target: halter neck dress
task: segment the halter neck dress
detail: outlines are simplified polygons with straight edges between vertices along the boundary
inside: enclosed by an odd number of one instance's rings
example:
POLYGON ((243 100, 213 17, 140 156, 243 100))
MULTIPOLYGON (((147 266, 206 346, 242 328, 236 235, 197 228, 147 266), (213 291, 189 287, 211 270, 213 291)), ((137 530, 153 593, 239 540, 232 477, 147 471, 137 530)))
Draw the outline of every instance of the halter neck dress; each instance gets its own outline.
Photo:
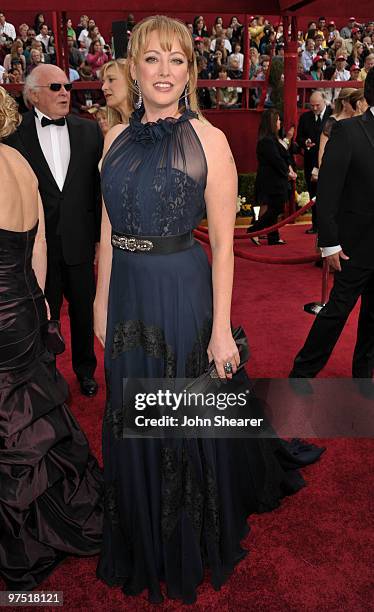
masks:
MULTIPOLYGON (((278 506, 281 496, 299 489, 304 483, 289 453, 283 462, 279 440, 123 438, 122 380, 133 377, 154 378, 196 377, 203 373, 208 363, 206 352, 212 329, 212 287, 211 270, 204 249, 196 242, 190 249, 166 255, 131 252, 114 248, 109 294, 105 355, 107 398, 103 429, 104 478, 106 491, 103 547, 96 575, 111 585, 120 585, 126 595, 136 595, 147 589, 150 602, 157 603, 163 601, 163 593, 191 604, 196 600, 196 590, 207 568, 214 588, 219 589, 245 552, 239 544, 249 530, 246 519, 251 512, 270 510, 278 506)), ((176 236, 194 229, 205 215, 204 191, 207 179, 207 163, 201 143, 192 123, 197 114, 187 110, 177 119, 169 118, 150 123, 142 123, 143 110, 133 113, 129 124, 114 141, 103 161, 102 170, 102 191, 113 232, 139 236, 176 236)))

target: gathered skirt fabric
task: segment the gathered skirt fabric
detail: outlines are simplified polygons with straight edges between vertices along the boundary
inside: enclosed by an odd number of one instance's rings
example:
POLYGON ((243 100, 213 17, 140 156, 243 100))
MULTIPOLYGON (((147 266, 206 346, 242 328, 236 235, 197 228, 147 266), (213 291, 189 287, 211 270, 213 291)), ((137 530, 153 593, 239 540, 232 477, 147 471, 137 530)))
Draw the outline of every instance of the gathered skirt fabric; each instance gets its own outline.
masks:
POLYGON ((105 494, 103 545, 97 570, 98 577, 110 585, 120 585, 126 595, 136 595, 147 589, 150 602, 159 604, 163 599, 163 582, 168 597, 180 599, 187 604, 196 602, 196 590, 207 570, 216 590, 225 582, 237 563, 246 553, 240 543, 250 530, 246 519, 251 513, 269 511, 279 506, 282 496, 298 491, 305 483, 297 468, 317 460, 322 450, 295 440, 290 444, 276 438, 260 439, 184 439, 128 438, 121 435, 123 424, 122 387, 124 378, 198 377, 205 369, 212 322, 211 270, 205 253, 200 245, 196 244, 190 250, 167 256, 128 253, 114 249, 109 301, 105 363, 107 382, 107 401, 103 429, 103 450, 105 494))
POLYGON ((65 403, 67 392, 66 384, 56 371, 54 357, 45 351, 31 368, 21 372, 0 375, 0 573, 9 589, 29 590, 36 587, 66 555, 94 555, 100 551, 102 527, 102 476, 96 461, 90 454, 87 439, 65 403))

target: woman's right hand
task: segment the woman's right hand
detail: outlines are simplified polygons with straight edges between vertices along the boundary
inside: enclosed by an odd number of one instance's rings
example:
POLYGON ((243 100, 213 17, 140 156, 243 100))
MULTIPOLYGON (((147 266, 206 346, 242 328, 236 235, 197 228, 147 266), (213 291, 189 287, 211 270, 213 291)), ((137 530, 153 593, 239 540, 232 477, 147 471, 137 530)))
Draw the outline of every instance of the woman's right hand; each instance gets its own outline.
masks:
POLYGON ((99 341, 103 348, 105 348, 106 333, 107 317, 107 313, 106 309, 105 309, 94 302, 94 332, 99 341))

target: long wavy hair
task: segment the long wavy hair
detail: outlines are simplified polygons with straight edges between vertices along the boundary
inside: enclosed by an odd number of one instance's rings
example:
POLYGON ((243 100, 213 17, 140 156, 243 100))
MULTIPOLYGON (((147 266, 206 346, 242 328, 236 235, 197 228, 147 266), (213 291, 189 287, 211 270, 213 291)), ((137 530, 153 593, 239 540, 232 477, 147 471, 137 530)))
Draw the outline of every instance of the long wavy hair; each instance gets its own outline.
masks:
POLYGON ((18 107, 15 101, 6 91, 3 87, 0 87, 0 140, 9 136, 16 130, 21 121, 21 117, 18 111, 18 107))
POLYGON ((263 138, 272 137, 276 139, 278 138, 277 121, 280 116, 279 111, 275 108, 270 108, 263 111, 260 122, 258 132, 258 141, 262 140, 263 138))
MULTIPOLYGON (((126 78, 128 89, 128 106, 132 113, 138 98, 138 93, 130 72, 131 61, 136 65, 147 46, 148 41, 152 32, 156 31, 159 35, 161 48, 166 51, 171 52, 173 38, 177 39, 183 51, 187 58, 188 64, 189 79, 188 84, 188 93, 189 105, 192 110, 200 114, 197 101, 196 89, 197 79, 197 66, 193 40, 190 31, 182 21, 170 17, 157 15, 145 18, 134 27, 129 44, 128 49, 126 71, 126 78)), ((186 110, 183 95, 179 104, 179 108, 182 112, 186 110)))

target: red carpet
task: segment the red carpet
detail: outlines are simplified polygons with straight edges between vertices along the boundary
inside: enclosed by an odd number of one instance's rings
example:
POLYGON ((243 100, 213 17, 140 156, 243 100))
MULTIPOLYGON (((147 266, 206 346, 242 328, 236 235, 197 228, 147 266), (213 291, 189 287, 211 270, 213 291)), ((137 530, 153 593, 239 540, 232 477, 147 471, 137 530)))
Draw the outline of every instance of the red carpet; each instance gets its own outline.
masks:
MULTIPOLYGON (((169 600, 157 608, 164 610, 182 609, 204 611, 262 611, 267 612, 366 611, 374 608, 374 518, 373 496, 374 440, 337 440, 324 441, 327 451, 320 462, 305 471, 308 486, 295 496, 285 500, 280 508, 272 513, 250 518, 251 531, 244 544, 250 551, 246 559, 239 564, 228 582, 219 592, 215 592, 207 580, 200 586, 198 603, 190 608, 169 600)), ((314 318, 303 312, 303 304, 320 298, 321 271, 311 264, 278 266, 254 263, 237 258, 233 310, 233 324, 243 324, 250 342, 252 355, 248 370, 253 377, 286 377, 294 356, 301 346, 314 318)), ((43 590, 60 590, 64 592, 64 610, 129 610, 138 611, 156 608, 147 603, 146 593, 136 598, 125 598, 118 588, 110 589, 95 578, 96 559, 70 559, 63 563, 43 585, 43 590)), ((83 399, 71 371, 69 350, 59 360, 60 368, 70 383, 73 399, 72 408, 88 436, 93 452, 100 457, 100 434, 104 400, 104 387, 101 349, 97 347, 99 366, 97 373, 101 393, 93 400, 83 399)), ((273 256, 308 255, 313 253, 315 238, 304 234, 305 226, 283 228, 281 235, 288 242, 287 246, 267 247, 242 247, 273 256)), ((353 349, 357 311, 352 316, 323 375, 331 377, 345 377, 350 375, 350 362, 353 349)), ((64 333, 68 336, 65 316, 64 333)))

